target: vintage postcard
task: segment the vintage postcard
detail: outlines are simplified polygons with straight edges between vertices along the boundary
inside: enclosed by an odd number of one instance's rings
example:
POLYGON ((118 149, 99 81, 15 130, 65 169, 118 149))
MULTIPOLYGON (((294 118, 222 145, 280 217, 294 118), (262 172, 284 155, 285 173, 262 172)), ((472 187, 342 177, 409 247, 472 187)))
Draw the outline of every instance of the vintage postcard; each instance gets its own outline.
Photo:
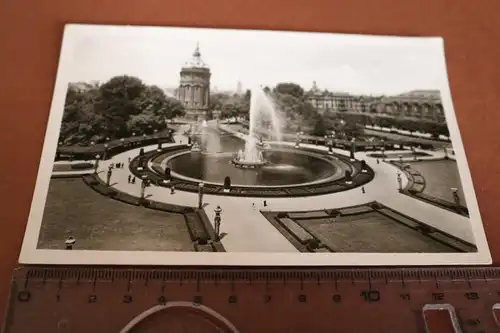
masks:
POLYGON ((490 264, 491 259, 453 106, 447 76, 443 39, 435 37, 415 38, 288 32, 214 29, 79 25, 67 25, 64 34, 52 105, 29 219, 19 261, 24 264, 217 265, 421 265, 490 264))

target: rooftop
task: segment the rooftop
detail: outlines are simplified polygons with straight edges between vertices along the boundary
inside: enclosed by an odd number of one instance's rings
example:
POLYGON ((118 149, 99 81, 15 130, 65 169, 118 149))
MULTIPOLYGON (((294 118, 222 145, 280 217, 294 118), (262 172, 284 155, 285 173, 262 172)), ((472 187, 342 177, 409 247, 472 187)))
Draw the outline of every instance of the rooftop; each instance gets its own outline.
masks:
POLYGON ((193 53, 192 58, 185 63, 184 62, 183 68, 203 68, 207 69, 210 67, 202 60, 201 55, 199 48, 199 44, 197 44, 194 52, 193 53))

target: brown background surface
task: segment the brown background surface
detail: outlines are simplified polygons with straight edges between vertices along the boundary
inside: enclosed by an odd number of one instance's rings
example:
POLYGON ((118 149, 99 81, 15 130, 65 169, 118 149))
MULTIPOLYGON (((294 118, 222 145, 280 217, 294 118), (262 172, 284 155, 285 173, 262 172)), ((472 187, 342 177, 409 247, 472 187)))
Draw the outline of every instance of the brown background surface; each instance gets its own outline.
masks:
POLYGON ((500 196, 500 143, 499 137, 500 113, 496 111, 500 103, 500 25, 497 20, 500 4, 499 0, 341 0, 276 0, 89 0, 81 1, 59 0, 0 0, 0 160, 0 224, 0 314, 3 312, 12 270, 16 265, 31 201, 55 80, 64 23, 128 24, 244 28, 419 36, 444 36, 449 75, 454 104, 494 262, 500 263, 500 243, 494 238, 500 234, 500 222, 496 220, 500 196))

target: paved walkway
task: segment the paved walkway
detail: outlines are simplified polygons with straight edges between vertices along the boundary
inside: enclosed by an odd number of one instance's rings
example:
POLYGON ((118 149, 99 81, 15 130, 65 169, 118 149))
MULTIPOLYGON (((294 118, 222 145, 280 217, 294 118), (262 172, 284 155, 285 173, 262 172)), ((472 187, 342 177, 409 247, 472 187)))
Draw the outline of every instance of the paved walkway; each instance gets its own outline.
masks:
MULTIPOLYGON (((376 159, 366 155, 371 153, 357 152, 356 159, 365 159, 367 163, 375 172, 375 177, 373 181, 365 185, 366 194, 362 194, 360 188, 342 192, 309 197, 265 198, 268 204, 267 209, 271 211, 298 211, 319 210, 327 208, 337 208, 370 202, 375 200, 403 213, 471 243, 475 243, 470 225, 469 219, 465 217, 399 193, 397 179, 397 168, 387 163, 376 164, 376 159)), ((221 232, 228 234, 221 240, 228 252, 298 252, 264 217, 258 210, 264 210, 262 198, 204 195, 205 210, 212 223, 215 215, 214 208, 219 204, 223 210, 222 215, 221 232), (255 202, 256 210, 251 206, 255 202)), ((146 189, 146 195, 152 200, 181 205, 196 206, 198 199, 197 193, 178 191, 172 195, 169 189, 153 186, 146 189)), ((114 169, 111 180, 112 187, 135 196, 140 196, 140 181, 135 184, 128 184, 127 178, 130 173, 126 166, 122 169, 114 169)), ((129 157, 133 158, 138 155, 140 149, 138 148, 117 155, 107 161, 100 162, 98 170, 101 178, 105 181, 107 168, 110 163, 127 162, 129 157)), ((181 129, 174 137, 177 142, 188 142, 181 129)), ((328 148, 307 144, 301 146, 325 150, 328 148)), ((145 152, 156 149, 156 145, 144 147, 145 152)), ((444 152, 426 152, 434 154, 433 158, 440 157, 444 152)), ((334 149, 335 153, 344 154, 349 153, 338 149, 334 149)), ((407 180, 402 173, 403 187, 407 180)), ((412 161, 411 157, 406 159, 412 161)))

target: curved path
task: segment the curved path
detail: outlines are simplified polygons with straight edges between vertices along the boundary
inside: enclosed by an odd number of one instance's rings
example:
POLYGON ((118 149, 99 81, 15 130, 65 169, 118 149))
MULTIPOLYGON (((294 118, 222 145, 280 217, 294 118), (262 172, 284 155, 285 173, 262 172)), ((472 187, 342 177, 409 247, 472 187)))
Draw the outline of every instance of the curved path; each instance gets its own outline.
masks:
MULTIPOLYGON (((338 208, 366 203, 372 201, 377 201, 409 216, 471 243, 475 243, 471 228, 469 219, 465 217, 399 193, 397 179, 397 168, 381 161, 377 164, 376 159, 366 155, 372 153, 356 152, 356 158, 365 160, 370 167, 375 171, 375 179, 365 185, 366 195, 358 188, 342 192, 316 196, 287 198, 265 198, 269 207, 263 208, 263 198, 204 195, 205 210, 212 224, 215 215, 214 208, 219 204, 223 210, 222 215, 221 232, 227 234, 221 241, 228 252, 299 252, 278 230, 276 230, 258 210, 285 211, 302 211, 319 210, 329 208, 338 208), (252 203, 256 206, 254 210, 252 203)), ((168 203, 189 206, 197 206, 198 197, 196 193, 177 191, 173 196, 168 188, 152 186, 146 189, 146 196, 153 200, 168 203)), ((130 185, 126 180, 130 172, 127 166, 122 169, 114 169, 111 180, 112 187, 120 191, 139 197, 140 193, 140 181, 130 185)), ((114 156, 111 160, 100 162, 98 169, 100 178, 105 181, 107 168, 110 163, 125 162, 139 154, 139 149, 134 149, 114 156)), ((186 142, 187 138, 181 134, 182 127, 174 137, 176 142, 186 142)), ((326 147, 307 144, 300 145, 327 151, 326 147)), ((443 157, 443 152, 425 152, 434 154, 428 158, 443 157)), ((156 149, 156 145, 144 147, 145 151, 156 149)), ((346 151, 334 149, 336 153, 348 155, 346 151)), ((404 187, 407 180, 402 174, 404 187)))

